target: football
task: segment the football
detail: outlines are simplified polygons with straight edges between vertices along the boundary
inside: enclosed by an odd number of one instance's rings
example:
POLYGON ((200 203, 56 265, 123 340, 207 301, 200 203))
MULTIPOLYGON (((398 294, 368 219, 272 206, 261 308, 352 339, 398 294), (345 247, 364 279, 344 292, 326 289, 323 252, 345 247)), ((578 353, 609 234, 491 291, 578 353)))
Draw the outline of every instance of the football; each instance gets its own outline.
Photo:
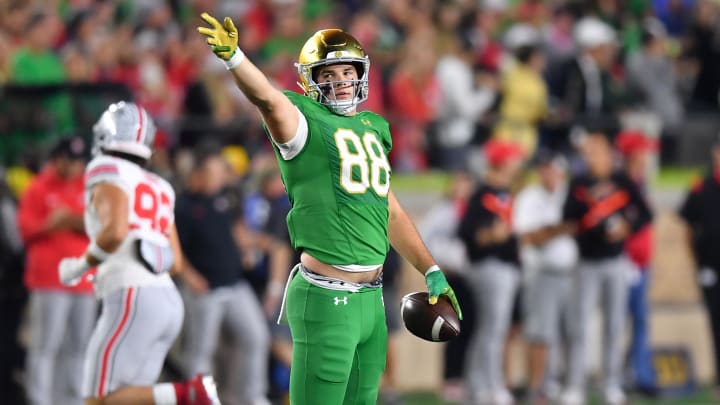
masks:
POLYGON ((442 295, 435 305, 430 305, 428 301, 428 292, 414 292, 403 296, 401 304, 401 314, 404 325, 411 333, 420 338, 432 342, 442 342, 450 340, 458 336, 460 332, 460 322, 448 298, 442 295))

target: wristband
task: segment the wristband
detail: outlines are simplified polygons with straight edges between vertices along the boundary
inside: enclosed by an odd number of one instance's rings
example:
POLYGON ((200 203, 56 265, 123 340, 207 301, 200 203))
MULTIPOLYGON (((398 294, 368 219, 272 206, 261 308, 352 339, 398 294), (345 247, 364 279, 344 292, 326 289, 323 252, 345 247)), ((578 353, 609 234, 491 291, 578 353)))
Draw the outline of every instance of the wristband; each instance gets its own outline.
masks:
POLYGON ((92 241, 88 247, 87 253, 95 258, 99 262, 103 262, 109 258, 110 253, 104 250, 97 245, 96 241, 92 241))
POLYGON ((433 265, 426 270, 425 275, 426 277, 430 274, 437 271, 441 271, 441 270, 439 266, 435 264, 436 265, 433 265))
POLYGON ((245 58, 245 55, 243 51, 238 47, 237 46, 233 54, 229 60, 225 61, 224 60, 225 67, 226 65, 227 70, 231 70, 238 66, 245 58))

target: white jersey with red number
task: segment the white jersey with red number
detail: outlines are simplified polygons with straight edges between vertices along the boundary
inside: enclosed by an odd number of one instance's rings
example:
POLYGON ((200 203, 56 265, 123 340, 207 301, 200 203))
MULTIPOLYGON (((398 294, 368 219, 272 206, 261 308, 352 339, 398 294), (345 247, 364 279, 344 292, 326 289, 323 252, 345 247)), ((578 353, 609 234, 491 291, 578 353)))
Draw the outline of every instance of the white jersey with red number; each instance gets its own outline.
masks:
POLYGON ((155 274, 146 269, 137 256, 134 242, 138 239, 146 239, 161 245, 169 245, 168 235, 170 227, 174 222, 174 212, 175 194, 170 184, 160 177, 129 161, 117 157, 101 155, 91 160, 85 171, 85 197, 86 207, 84 219, 87 234, 93 242, 102 226, 91 200, 91 191, 94 185, 101 183, 110 183, 121 188, 128 197, 129 233, 125 239, 106 261, 99 265, 95 281, 97 295, 103 297, 117 289, 134 286, 163 285, 174 285, 168 273, 155 274))

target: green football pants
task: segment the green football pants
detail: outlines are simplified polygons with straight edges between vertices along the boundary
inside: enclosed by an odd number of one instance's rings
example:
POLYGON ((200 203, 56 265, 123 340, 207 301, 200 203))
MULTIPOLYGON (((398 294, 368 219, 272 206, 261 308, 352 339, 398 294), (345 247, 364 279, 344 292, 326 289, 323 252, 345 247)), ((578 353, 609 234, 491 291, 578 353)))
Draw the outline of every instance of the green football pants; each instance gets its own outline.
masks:
POLYGON ((355 293, 322 288, 311 284, 298 273, 291 282, 286 299, 287 316, 293 339, 293 356, 290 381, 290 405, 376 405, 381 375, 385 369, 387 345, 387 329, 381 288, 367 288, 355 293))

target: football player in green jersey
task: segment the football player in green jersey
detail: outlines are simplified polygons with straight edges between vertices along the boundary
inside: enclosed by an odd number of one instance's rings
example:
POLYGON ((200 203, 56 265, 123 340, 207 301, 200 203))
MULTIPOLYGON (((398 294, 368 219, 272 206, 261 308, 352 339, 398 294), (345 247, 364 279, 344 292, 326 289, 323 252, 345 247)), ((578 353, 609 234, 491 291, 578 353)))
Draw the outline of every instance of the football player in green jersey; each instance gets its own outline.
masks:
POLYGON ((390 187, 391 170, 387 157, 393 143, 387 121, 372 112, 357 112, 356 108, 368 95, 369 59, 359 43, 350 35, 338 29, 318 30, 301 49, 297 67, 305 95, 277 90, 238 47, 238 32, 230 17, 221 22, 204 12, 201 17, 210 27, 198 27, 216 55, 224 61, 240 89, 258 108, 275 151, 292 206, 287 222, 293 246, 301 252, 301 263, 294 268, 289 279, 281 316, 288 321, 293 336, 293 358, 291 371, 290 400, 293 405, 375 404, 381 375, 385 367, 387 332, 381 292, 382 266, 390 244, 425 277, 431 305, 442 295, 448 296, 461 320, 461 311, 454 293, 422 241, 413 223, 399 204, 390 187))

